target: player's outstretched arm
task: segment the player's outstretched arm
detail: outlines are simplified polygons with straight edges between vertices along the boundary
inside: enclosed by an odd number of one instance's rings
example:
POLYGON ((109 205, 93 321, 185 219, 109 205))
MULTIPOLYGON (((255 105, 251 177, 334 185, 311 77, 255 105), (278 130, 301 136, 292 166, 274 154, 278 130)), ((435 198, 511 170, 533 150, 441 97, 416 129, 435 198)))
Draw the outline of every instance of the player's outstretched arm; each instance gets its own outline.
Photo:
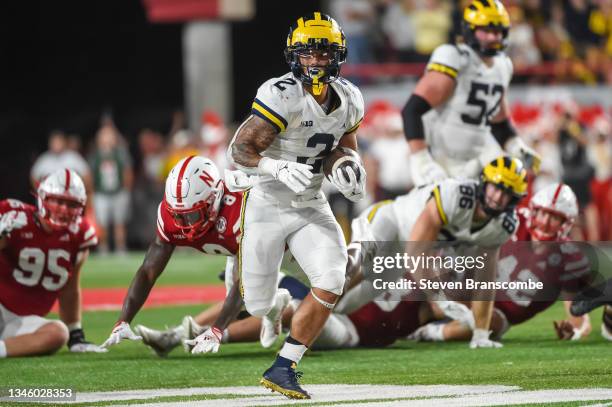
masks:
POLYGON ((109 338, 104 342, 103 347, 107 347, 118 343, 123 339, 129 339, 136 340, 141 338, 133 333, 129 325, 146 300, 159 275, 162 273, 172 255, 175 246, 164 242, 157 236, 155 241, 150 245, 143 262, 133 279, 123 304, 121 314, 109 338))
POLYGON ((58 298, 60 319, 65 323, 69 330, 69 336, 68 347, 70 351, 79 353, 86 352, 90 352, 99 353, 106 352, 106 350, 96 345, 86 341, 84 332, 81 325, 81 299, 80 276, 82 267, 89 255, 89 250, 83 250, 78 253, 73 275, 59 294, 58 298))
POLYGON ((277 134, 277 130, 270 124, 257 116, 251 115, 239 128, 229 148, 231 161, 240 169, 250 174, 259 175, 269 175, 281 182, 293 191, 297 193, 303 192, 310 183, 313 176, 312 171, 312 166, 291 161, 277 160, 265 157, 260 154, 270 146, 277 134))

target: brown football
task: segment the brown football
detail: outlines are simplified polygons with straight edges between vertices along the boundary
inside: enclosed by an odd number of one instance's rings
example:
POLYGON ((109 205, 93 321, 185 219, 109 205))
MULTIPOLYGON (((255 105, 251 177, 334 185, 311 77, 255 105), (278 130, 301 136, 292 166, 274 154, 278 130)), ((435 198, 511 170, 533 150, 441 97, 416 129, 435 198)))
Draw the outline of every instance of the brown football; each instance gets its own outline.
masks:
MULTIPOLYGON (((323 159, 322 166, 323 172, 327 178, 331 175, 332 169, 336 161, 344 157, 351 157, 358 162, 361 163, 361 159, 359 155, 354 150, 344 147, 337 147, 336 149, 332 150, 332 152, 323 159)), ((360 174, 359 170, 358 165, 355 161, 351 160, 346 160, 340 164, 339 168, 343 170, 344 175, 347 180, 348 176, 344 170, 346 167, 351 167, 356 175, 358 182, 360 178, 360 174)))

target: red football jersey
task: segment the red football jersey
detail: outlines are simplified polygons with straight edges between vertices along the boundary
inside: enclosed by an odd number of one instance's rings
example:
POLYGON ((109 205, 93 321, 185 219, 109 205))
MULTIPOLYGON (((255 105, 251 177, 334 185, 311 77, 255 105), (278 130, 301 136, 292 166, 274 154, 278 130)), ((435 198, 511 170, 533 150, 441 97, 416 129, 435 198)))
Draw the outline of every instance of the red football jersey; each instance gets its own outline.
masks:
POLYGON ((77 224, 67 230, 46 232, 35 216, 37 208, 19 201, 9 199, 0 201, 0 215, 14 210, 23 213, 27 222, 24 227, 14 230, 7 236, 7 245, 0 253, 0 303, 16 315, 35 315, 44 316, 49 313, 61 290, 73 275, 78 253, 97 244, 96 230, 84 218, 77 224))
POLYGON ((157 235, 164 241, 173 245, 180 246, 189 246, 208 254, 236 255, 238 248, 238 243, 240 235, 240 228, 241 210, 243 197, 242 192, 232 193, 226 187, 225 190, 219 214, 214 226, 204 236, 189 242, 179 228, 175 225, 171 214, 168 209, 167 203, 163 200, 158 207, 157 228, 157 235))
POLYGON ((348 316, 355 326, 360 338, 359 345, 369 347, 384 347, 393 344, 397 339, 406 337, 416 330, 419 326, 419 308, 423 302, 402 300, 396 303, 395 307, 389 311, 384 311, 376 302, 370 302, 348 316))
MULTIPOLYGON (((511 324, 517 324, 530 319, 538 313, 548 308, 555 302, 562 290, 573 292, 577 291, 586 286, 590 275, 590 264, 587 258, 578 246, 566 240, 555 243, 550 243, 540 254, 531 248, 529 244, 510 241, 503 245, 500 252, 498 267, 499 281, 526 281, 543 282, 544 290, 522 290, 510 289, 497 291, 495 307, 503 312, 511 324)), ((523 241, 532 241, 527 222, 529 211, 524 207, 519 211, 520 225, 515 237, 523 241)))

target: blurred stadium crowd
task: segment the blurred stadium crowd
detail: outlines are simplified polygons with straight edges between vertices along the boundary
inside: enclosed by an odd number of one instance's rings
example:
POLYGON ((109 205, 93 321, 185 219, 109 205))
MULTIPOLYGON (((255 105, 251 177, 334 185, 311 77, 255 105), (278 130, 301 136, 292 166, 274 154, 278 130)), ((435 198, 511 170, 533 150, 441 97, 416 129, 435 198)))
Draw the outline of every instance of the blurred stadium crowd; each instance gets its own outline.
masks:
MULTIPOLYGON (((507 52, 514 62, 515 70, 515 81, 533 81, 541 79, 538 74, 545 74, 547 81, 612 84, 612 0, 509 0, 504 2, 512 21, 507 52)), ((470 0, 330 0, 330 14, 334 16, 345 31, 350 48, 347 62, 355 64, 382 62, 426 62, 434 49, 441 44, 453 41, 461 32, 462 11, 470 0)))
MULTIPOLYGON (((226 149, 234 129, 213 111, 204 111, 197 131, 189 131, 183 112, 174 113, 170 130, 165 135, 153 128, 143 128, 136 134, 122 134, 110 115, 103 115, 95 135, 71 135, 58 130, 49 135, 48 150, 40 155, 33 164, 30 176, 33 187, 46 175, 58 168, 69 167, 83 176, 90 199, 87 216, 96 222, 100 238, 99 253, 107 253, 111 248, 118 253, 146 247, 154 236, 158 204, 163 195, 165 176, 184 155, 199 154, 211 158, 221 169, 227 168, 226 149)), ((520 133, 543 157, 541 172, 530 185, 534 191, 549 183, 561 180, 571 186, 578 198, 582 215, 573 239, 612 240, 612 149, 611 112, 599 105, 579 106, 569 98, 543 104, 514 103, 511 107, 513 119, 520 133)), ((612 0, 515 0, 506 2, 512 18, 509 52, 517 70, 552 63, 552 75, 546 75, 558 82, 612 84, 612 0)), ((350 46, 349 63, 426 62, 433 48, 454 38, 459 31, 460 11, 466 1, 422 0, 329 0, 330 11, 344 28, 350 46)), ((399 107, 382 100, 369 103, 360 132, 360 146, 368 175, 368 198, 355 207, 329 187, 330 202, 346 232, 351 219, 373 202, 407 193, 412 187, 409 162, 409 149, 404 137, 399 107)), ((522 73, 514 82, 538 80, 538 74, 522 73)))
MULTIPOLYGON (((83 178, 91 198, 88 212, 90 219, 95 219, 101 237, 98 252, 105 253, 109 251, 109 239, 115 251, 122 253, 129 248, 144 248, 155 235, 155 222, 158 205, 163 195, 164 181, 171 168, 183 157, 194 154, 210 157, 221 168, 227 168, 226 149, 232 133, 217 114, 207 110, 202 114, 200 131, 197 135, 183 127, 182 113, 176 113, 171 131, 167 135, 145 127, 141 130, 131 145, 109 117, 104 117, 95 136, 87 146, 82 145, 79 136, 53 131, 49 137, 48 150, 39 156, 31 169, 31 179, 33 187, 47 174, 58 168, 66 167, 76 170, 83 178)), ((574 239, 612 240, 612 135, 609 114, 598 106, 583 107, 569 102, 532 106, 515 103, 512 107, 513 119, 521 133, 543 157, 541 171, 531 184, 532 192, 552 182, 563 181, 572 187, 578 198, 582 214, 574 239)), ((334 210, 343 228, 347 230, 351 219, 373 202, 392 198, 407 193, 412 187, 409 160, 409 149, 404 137, 401 114, 398 108, 385 101, 379 101, 369 104, 360 133, 360 146, 368 176, 368 197, 355 207, 331 188, 326 189, 334 210)))

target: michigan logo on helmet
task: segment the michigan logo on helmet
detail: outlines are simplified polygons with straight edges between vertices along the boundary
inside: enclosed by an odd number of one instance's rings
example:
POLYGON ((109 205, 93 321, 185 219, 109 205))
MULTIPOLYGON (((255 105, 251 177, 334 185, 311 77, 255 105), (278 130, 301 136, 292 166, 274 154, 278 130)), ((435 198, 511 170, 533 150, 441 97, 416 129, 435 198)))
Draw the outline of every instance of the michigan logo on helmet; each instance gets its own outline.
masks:
POLYGON ((290 28, 284 53, 287 62, 290 66, 293 74, 304 84, 312 86, 314 95, 321 94, 324 85, 332 82, 340 76, 340 65, 345 62, 347 54, 346 41, 344 33, 336 21, 329 16, 316 11, 312 15, 300 17, 290 28), (306 65, 302 62, 316 57, 321 61, 327 61, 326 65, 306 65))
POLYGON ((465 42, 479 54, 485 56, 493 56, 506 48, 508 43, 508 34, 510 26, 510 20, 509 15, 502 3, 498 0, 473 0, 464 10, 462 25, 462 32, 465 42), (500 30, 502 34, 502 41, 484 48, 476 36, 476 28, 487 28, 500 30))
POLYGON ((525 196, 527 191, 527 172, 520 160, 507 156, 500 156, 492 161, 484 167, 481 173, 481 179, 479 191, 479 198, 485 212, 491 215, 496 215, 503 211, 495 210, 487 206, 485 200, 485 190, 486 184, 492 184, 505 191, 512 197, 504 211, 513 209, 523 196, 525 196))

